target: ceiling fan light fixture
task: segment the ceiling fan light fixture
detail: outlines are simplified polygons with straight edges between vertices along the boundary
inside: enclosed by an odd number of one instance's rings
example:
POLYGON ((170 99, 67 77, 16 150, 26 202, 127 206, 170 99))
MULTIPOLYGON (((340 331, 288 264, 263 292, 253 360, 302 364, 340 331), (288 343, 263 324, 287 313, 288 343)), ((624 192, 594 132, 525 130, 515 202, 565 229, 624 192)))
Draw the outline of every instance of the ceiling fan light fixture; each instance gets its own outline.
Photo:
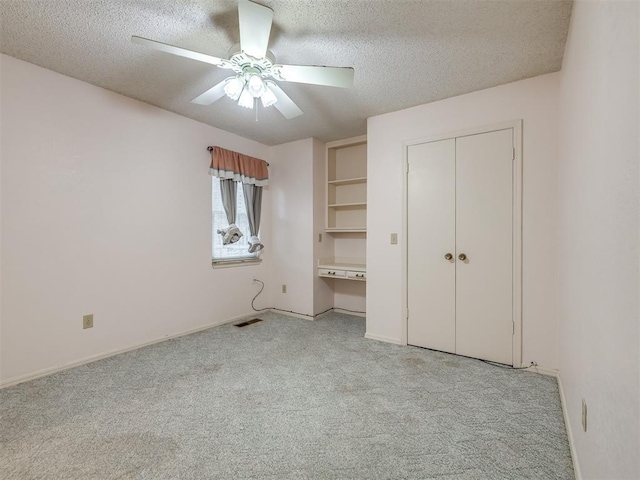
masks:
POLYGON ((224 92, 227 96, 233 100, 238 100, 242 93, 245 86, 245 81, 241 76, 237 76, 228 78, 226 83, 224 87, 224 92))
POLYGON ((254 74, 250 76, 247 85, 250 94, 255 98, 260 98, 265 93, 266 89, 265 83, 259 75, 254 74))
POLYGON ((346 88, 353 87, 354 68, 305 65, 280 65, 268 48, 273 22, 273 10, 255 0, 238 0, 238 21, 240 29, 240 43, 230 49, 228 59, 220 58, 168 44, 136 36, 131 37, 132 42, 150 47, 160 51, 198 61, 231 71, 231 76, 221 81, 194 99, 192 103, 205 106, 211 105, 226 95, 245 108, 258 110, 258 97, 265 108, 275 104, 276 109, 288 120, 303 114, 300 109, 272 79, 278 82, 288 82, 346 88))
POLYGON ((254 102, 254 98, 249 92, 248 88, 245 88, 242 92, 239 98, 238 105, 245 108, 252 109, 253 109, 254 102))
POLYGON ((265 86, 265 91, 261 97, 262 105, 266 108, 276 103, 277 102, 277 98, 271 89, 270 89, 268 84, 266 85, 265 86))

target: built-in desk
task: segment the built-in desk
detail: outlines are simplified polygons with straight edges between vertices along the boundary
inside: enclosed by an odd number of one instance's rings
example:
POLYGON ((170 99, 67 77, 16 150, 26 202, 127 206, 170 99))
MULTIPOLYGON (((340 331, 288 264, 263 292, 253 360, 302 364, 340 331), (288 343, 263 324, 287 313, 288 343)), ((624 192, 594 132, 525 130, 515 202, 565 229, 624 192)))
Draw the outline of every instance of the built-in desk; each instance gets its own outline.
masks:
POLYGON ((345 258, 322 258, 318 260, 318 274, 320 277, 333 278, 358 281, 366 281, 366 265, 363 259, 345 258))

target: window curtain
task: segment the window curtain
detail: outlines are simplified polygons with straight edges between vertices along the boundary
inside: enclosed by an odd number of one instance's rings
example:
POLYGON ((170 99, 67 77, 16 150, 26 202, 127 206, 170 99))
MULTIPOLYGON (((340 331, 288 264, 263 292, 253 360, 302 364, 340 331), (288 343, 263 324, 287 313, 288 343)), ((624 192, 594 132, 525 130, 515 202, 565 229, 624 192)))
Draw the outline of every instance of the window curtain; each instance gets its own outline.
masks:
POLYGON ((263 249, 264 247, 257 235, 259 230, 261 213, 262 187, 245 183, 243 186, 243 191, 245 203, 250 229, 249 252, 252 253, 263 249))
POLYGON ((220 179, 223 205, 230 225, 227 229, 218 230, 219 234, 223 235, 223 244, 229 244, 239 240, 242 234, 235 224, 236 214, 236 182, 242 182, 245 202, 250 228, 249 252, 253 253, 265 248, 258 236, 261 213, 262 187, 268 184, 268 162, 219 147, 212 147, 211 151, 212 159, 209 173, 220 179))
POLYGON ((238 241, 242 237, 242 233, 235 223, 236 219, 237 204, 236 200, 237 196, 237 185, 235 181, 228 179, 219 179, 220 185, 222 203, 225 211, 228 223, 228 228, 216 230, 223 238, 223 245, 227 245, 238 241))

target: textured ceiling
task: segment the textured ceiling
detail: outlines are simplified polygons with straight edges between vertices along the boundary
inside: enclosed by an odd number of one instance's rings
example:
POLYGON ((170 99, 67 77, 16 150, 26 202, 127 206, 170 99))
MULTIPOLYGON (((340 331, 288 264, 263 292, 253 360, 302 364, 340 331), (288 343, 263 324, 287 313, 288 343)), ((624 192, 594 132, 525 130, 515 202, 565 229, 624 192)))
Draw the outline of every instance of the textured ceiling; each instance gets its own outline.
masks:
POLYGON ((366 117, 377 115, 558 70, 561 66, 571 10, 571 1, 563 0, 439 0, 259 0, 274 10, 274 22, 269 46, 278 63, 347 66, 355 67, 355 84, 351 90, 280 82, 282 87, 304 112, 304 116, 286 121, 274 108, 260 109, 257 123, 254 111, 242 109, 226 97, 207 107, 189 103, 192 99, 228 76, 229 72, 206 64, 160 52, 129 42, 132 34, 225 58, 230 47, 239 42, 236 0, 0 0, 1 49, 3 53, 270 145, 313 136, 325 142, 366 133, 366 117))

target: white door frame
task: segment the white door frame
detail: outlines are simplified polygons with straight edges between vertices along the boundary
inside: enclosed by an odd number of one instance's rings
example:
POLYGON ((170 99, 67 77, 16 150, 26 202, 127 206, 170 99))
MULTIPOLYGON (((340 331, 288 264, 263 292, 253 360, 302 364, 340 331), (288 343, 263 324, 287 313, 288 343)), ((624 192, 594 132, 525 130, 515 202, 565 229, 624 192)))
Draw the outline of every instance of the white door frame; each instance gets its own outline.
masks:
POLYGON ((408 171, 408 146, 479 134, 512 128, 513 132, 514 158, 514 166, 512 178, 513 184, 512 192, 513 212, 512 229, 513 254, 512 265, 513 271, 512 302, 514 330, 512 348, 512 366, 517 367, 522 367, 522 127, 523 121, 519 119, 506 122, 447 133, 443 133, 423 138, 403 142, 403 225, 402 260, 402 289, 403 293, 402 304, 402 312, 404 320, 402 324, 402 344, 407 346, 408 300, 408 191, 407 175, 408 171))

